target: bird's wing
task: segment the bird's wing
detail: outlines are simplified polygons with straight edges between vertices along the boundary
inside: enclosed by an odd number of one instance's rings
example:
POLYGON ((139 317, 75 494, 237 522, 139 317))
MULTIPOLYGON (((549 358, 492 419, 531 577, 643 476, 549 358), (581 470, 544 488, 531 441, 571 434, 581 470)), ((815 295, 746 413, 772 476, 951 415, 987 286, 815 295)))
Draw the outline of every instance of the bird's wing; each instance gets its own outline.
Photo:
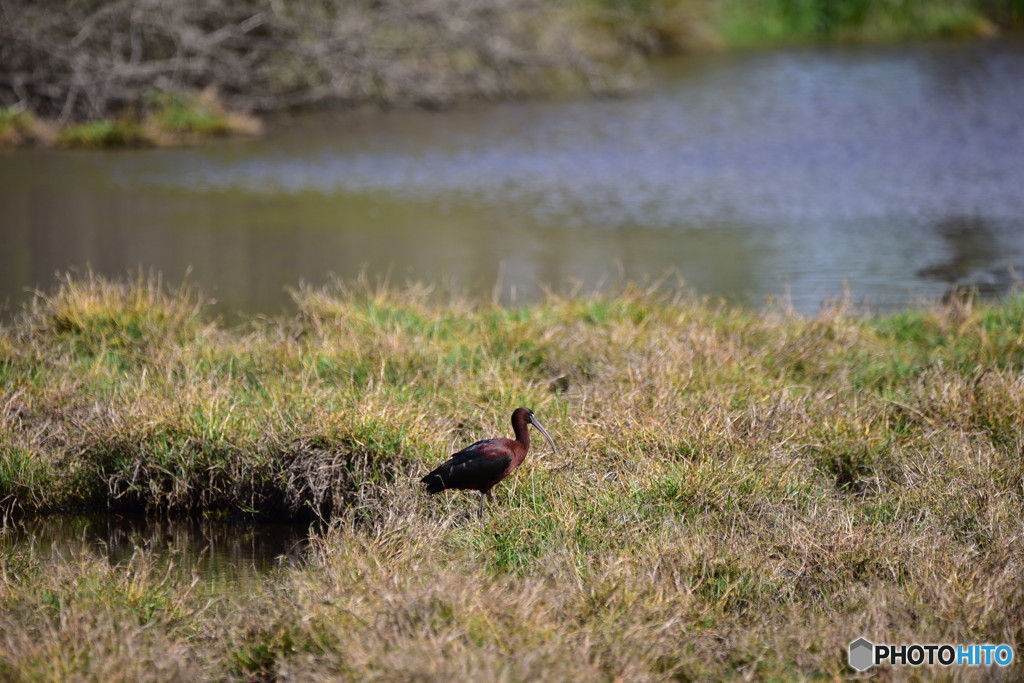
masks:
POLYGON ((500 478, 512 462, 512 457, 504 452, 495 440, 484 440, 475 443, 456 453, 447 461, 422 478, 421 482, 428 483, 428 492, 435 492, 445 489, 478 489, 487 488, 500 478))
POLYGON ((486 439, 478 441, 455 453, 450 456, 450 460, 458 462, 473 458, 487 455, 497 443, 497 439, 486 439))
POLYGON ((476 488, 491 484, 505 472, 512 461, 511 456, 482 456, 474 458, 470 458, 454 464, 448 471, 445 480, 449 488, 476 488))

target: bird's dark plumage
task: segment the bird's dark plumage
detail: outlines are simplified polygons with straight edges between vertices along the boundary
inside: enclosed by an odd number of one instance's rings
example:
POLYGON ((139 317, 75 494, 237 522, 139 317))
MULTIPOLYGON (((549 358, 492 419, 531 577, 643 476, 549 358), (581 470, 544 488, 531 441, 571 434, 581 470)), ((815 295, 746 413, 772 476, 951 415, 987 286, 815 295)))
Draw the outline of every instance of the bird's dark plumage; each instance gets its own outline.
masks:
POLYGON ((501 444, 497 444, 493 439, 479 441, 452 455, 450 459, 425 476, 421 481, 427 484, 427 491, 433 494, 445 489, 471 489, 486 492, 482 486, 489 482, 497 483, 512 462, 513 456, 505 453, 501 444))
POLYGON ((432 494, 448 489, 478 490, 481 494, 480 513, 482 517, 483 500, 494 486, 511 473, 525 458, 529 449, 529 424, 536 426, 554 447, 553 441, 528 408, 517 408, 512 415, 512 424, 516 439, 498 438, 478 441, 452 455, 449 459, 422 478, 421 482, 427 485, 427 492, 432 494))

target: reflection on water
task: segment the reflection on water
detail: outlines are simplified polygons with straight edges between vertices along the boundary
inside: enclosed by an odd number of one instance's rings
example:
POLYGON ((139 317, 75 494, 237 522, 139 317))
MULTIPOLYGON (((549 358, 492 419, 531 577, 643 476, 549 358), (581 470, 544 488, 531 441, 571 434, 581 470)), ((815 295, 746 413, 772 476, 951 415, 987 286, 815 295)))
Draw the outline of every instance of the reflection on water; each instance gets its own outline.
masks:
POLYGON ((971 287, 982 294, 996 294, 1009 288, 1017 277, 1013 264, 1005 259, 997 230, 982 219, 972 216, 962 217, 952 216, 936 223, 936 232, 944 241, 947 247, 947 253, 942 259, 918 270, 920 276, 945 283, 951 287, 971 287))
POLYGON ((301 525, 260 523, 240 521, 174 520, 115 515, 52 515, 11 523, 0 531, 0 546, 29 551, 45 561, 70 562, 85 555, 106 557, 111 564, 125 564, 141 551, 154 561, 159 574, 169 572, 172 577, 187 584, 196 581, 198 589, 221 595, 243 594, 257 587, 271 570, 299 562, 307 546, 309 529, 301 525))
POLYGON ((788 291, 798 309, 809 311, 848 288, 878 305, 899 305, 975 277, 1005 283, 1024 257, 1024 42, 996 41, 944 45, 810 49, 725 55, 666 63, 647 94, 617 101, 574 101, 469 107, 451 112, 325 113, 280 120, 266 139, 222 142, 195 148, 138 152, 19 152, 0 155, 0 297, 20 298, 23 287, 48 285, 55 270, 87 264, 111 274, 140 265, 157 267, 174 279, 191 267, 193 278, 228 309, 276 311, 286 302, 284 286, 366 271, 435 281, 450 277, 460 286, 489 293, 500 271, 506 291, 535 297, 537 282, 594 284, 618 272, 635 279, 675 269, 699 292, 755 304, 788 291), (968 242, 987 245, 951 270, 968 242))

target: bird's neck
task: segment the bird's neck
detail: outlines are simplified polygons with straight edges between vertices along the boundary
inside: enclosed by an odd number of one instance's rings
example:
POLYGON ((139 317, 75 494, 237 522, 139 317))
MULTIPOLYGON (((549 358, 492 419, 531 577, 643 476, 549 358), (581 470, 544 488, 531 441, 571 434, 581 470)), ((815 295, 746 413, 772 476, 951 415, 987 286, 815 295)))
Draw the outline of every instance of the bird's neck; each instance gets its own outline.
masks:
POLYGON ((513 429, 515 436, 515 440, 522 444, 527 451, 530 445, 530 440, 528 424, 525 420, 517 420, 513 422, 513 429))

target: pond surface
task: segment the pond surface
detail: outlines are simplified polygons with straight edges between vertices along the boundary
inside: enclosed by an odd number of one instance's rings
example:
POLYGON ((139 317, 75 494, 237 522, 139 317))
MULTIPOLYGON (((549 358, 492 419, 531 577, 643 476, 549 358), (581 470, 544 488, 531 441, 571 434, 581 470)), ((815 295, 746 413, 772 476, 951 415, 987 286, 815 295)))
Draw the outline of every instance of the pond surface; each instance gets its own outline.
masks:
POLYGON ((0 530, 0 546, 31 554, 43 562, 72 563, 84 557, 102 557, 113 565, 126 564, 141 553, 152 561, 157 575, 186 585, 194 582, 198 589, 217 596, 242 595, 258 587, 272 570, 292 566, 300 562, 308 546, 309 528, 303 525, 230 521, 154 519, 137 516, 91 514, 87 515, 50 515, 9 523, 0 530))
POLYGON ((275 120, 263 139, 222 141, 193 148, 120 152, 22 151, 0 154, 0 301, 23 301, 26 287, 48 287, 56 270, 89 266, 105 275, 154 266, 173 282, 189 275, 226 312, 278 312, 288 305, 287 286, 361 273, 450 284, 488 297, 499 280, 505 301, 535 299, 539 282, 563 288, 575 280, 590 288, 622 276, 636 280, 675 269, 697 292, 755 305, 782 295, 806 313, 849 289, 855 299, 885 308, 936 296, 957 282, 999 293, 1024 269, 1024 42, 1004 40, 897 47, 856 47, 741 53, 674 61, 658 66, 647 90, 628 99, 468 106, 452 112, 320 113, 275 120))

